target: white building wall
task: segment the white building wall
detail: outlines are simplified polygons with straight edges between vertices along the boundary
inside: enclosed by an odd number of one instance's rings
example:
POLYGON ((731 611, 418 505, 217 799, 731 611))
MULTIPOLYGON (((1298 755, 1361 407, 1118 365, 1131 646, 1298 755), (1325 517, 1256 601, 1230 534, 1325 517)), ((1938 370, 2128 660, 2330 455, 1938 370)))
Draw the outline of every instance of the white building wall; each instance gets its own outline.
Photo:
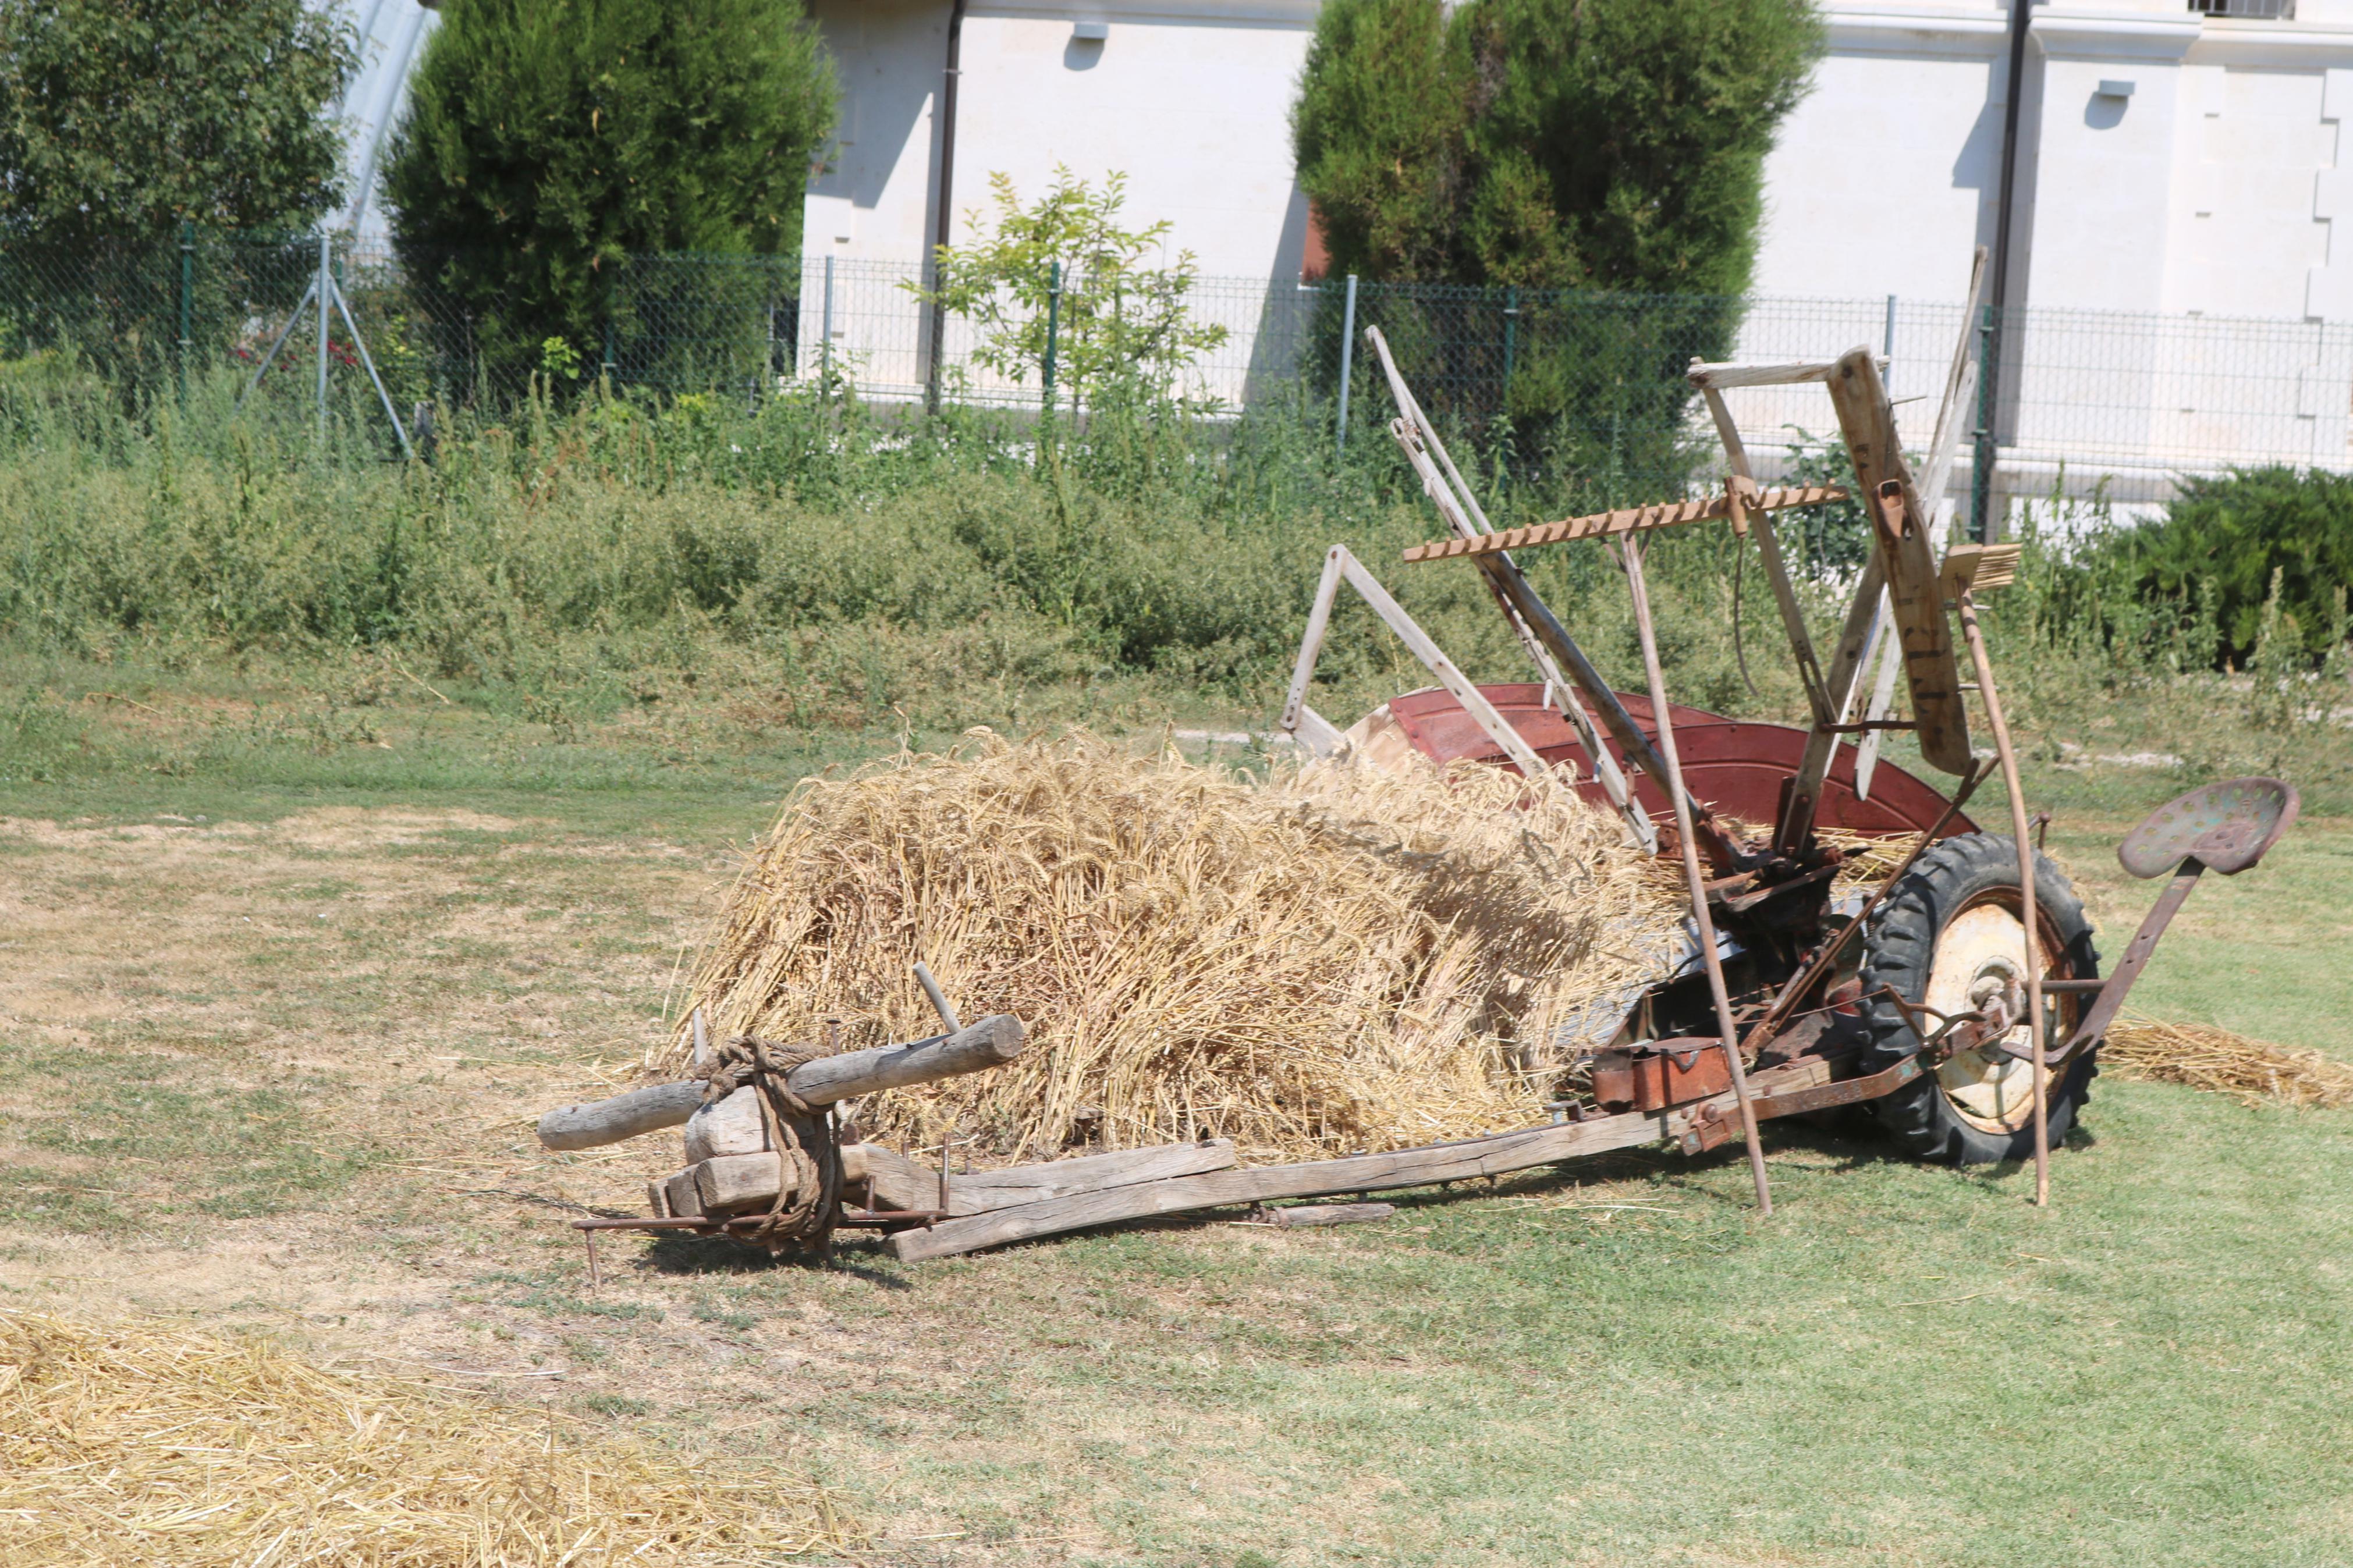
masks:
POLYGON ((2006 12, 1990 0, 1967 5, 1835 4, 1829 5, 1830 52, 1816 71, 1810 92, 1785 121, 1767 164, 1765 212, 1753 286, 1759 294, 1871 300, 1886 296, 1957 301, 1966 294, 1972 248, 1990 241, 2002 123, 2006 12))
MULTIPOLYGON (((969 5, 963 24, 952 202, 956 243, 969 238, 968 213, 990 208, 990 176, 1007 174, 1025 204, 1044 193, 1060 165, 1097 184, 1113 171, 1127 176, 1126 219, 1133 227, 1170 221, 1169 253, 1190 248, 1204 275, 1271 279, 1297 275, 1307 218, 1293 176, 1288 114, 1316 11, 1313 0, 1214 0, 1195 5, 1143 0, 1048 4, 969 5), (1079 22, 1104 24, 1101 41, 1075 37, 1079 22)), ((949 8, 944 0, 817 0, 814 13, 841 70, 844 111, 838 147, 811 187, 807 208, 808 249, 871 262, 918 263, 933 244, 937 136, 933 116, 944 74, 949 8)))
POLYGON ((816 0, 811 10, 836 65, 841 96, 835 138, 810 183, 805 206, 804 249, 809 254, 908 261, 928 253, 934 222, 931 205, 937 132, 935 111, 944 78, 948 8, 941 0, 816 0))
POLYGON ((1154 5, 1149 3, 973 6, 965 24, 955 199, 956 239, 968 237, 967 212, 989 207, 988 176, 1004 172, 1026 204, 1045 192, 1060 165, 1094 184, 1114 171, 1125 174, 1129 226, 1168 220, 1168 251, 1191 250, 1204 275, 1258 279, 1297 278, 1306 224, 1305 203, 1296 191, 1288 115, 1315 15, 1313 4, 1267 0, 1252 5, 1154 5), (1079 20, 1103 22, 1108 36, 1097 43, 1073 37, 1079 20))

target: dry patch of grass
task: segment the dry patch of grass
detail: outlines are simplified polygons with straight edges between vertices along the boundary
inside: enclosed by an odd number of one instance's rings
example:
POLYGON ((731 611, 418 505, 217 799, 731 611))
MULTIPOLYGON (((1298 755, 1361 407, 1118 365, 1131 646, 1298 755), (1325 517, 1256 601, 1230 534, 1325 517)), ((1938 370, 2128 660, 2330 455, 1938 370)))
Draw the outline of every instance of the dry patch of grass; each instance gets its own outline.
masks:
POLYGON ((324 1370, 263 1341, 231 1342, 164 1324, 126 1321, 94 1329, 47 1316, 0 1310, 0 1516, 14 1520, 0 1539, 0 1563, 62 1568, 157 1563, 194 1568, 329 1562, 362 1568, 470 1568, 481 1563, 742 1563, 857 1544, 855 1527, 827 1491, 771 1465, 684 1466, 678 1458, 527 1411, 449 1395, 420 1383, 324 1370))

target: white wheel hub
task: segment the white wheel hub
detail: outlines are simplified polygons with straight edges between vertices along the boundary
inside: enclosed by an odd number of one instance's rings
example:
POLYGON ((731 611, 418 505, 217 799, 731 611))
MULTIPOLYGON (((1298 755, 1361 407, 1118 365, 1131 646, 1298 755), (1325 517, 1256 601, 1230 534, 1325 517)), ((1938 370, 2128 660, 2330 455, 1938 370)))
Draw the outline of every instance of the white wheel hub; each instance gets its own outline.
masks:
MULTIPOLYGON (((1963 910, 1939 934, 1923 1004, 1944 1016, 1976 1010, 2007 989, 2017 1001, 2016 1013, 2023 1016, 2022 984, 2027 973, 2024 927, 2016 913, 1997 904, 1981 903, 1963 910)), ((2021 1020, 2001 1038, 2021 1055, 1971 1049, 1956 1052, 1937 1068, 1937 1078, 1948 1100, 1964 1119, 1985 1132, 2015 1132, 2030 1125, 2032 1110, 2032 1067, 2024 1057, 2031 1049, 2031 1026, 2021 1020)))

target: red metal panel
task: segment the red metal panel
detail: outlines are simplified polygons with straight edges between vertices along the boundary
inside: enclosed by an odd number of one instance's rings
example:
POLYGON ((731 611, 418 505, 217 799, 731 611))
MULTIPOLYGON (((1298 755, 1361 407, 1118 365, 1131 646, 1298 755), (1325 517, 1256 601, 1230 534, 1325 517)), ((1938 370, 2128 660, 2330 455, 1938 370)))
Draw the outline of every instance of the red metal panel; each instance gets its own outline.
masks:
MULTIPOLYGON (((1767 828, 1777 819, 1782 783, 1798 773, 1807 731, 1787 725, 1741 721, 1674 703, 1671 710, 1687 786, 1695 799, 1719 813, 1767 828)), ((1835 752, 1817 820, 1823 825, 1871 835, 1926 831, 1936 824, 1949 797, 1883 758, 1875 771, 1872 799, 1859 801, 1854 795, 1853 748, 1842 744, 1835 752)), ((1502 764, 1504 755, 1450 693, 1432 687, 1390 700, 1389 711, 1414 749, 1441 763, 1462 758, 1502 764)), ((1546 761, 1573 763, 1581 777, 1578 790, 1598 804, 1607 804, 1598 783, 1593 782, 1574 731, 1561 713, 1544 705, 1542 688, 1533 682, 1481 686, 1482 693, 1546 761)), ((1672 822, 1670 805, 1651 780, 1630 771, 1641 804, 1662 825, 1672 822)), ((1650 731, 1654 714, 1647 697, 1620 692, 1619 698, 1639 726, 1650 731)), ((1976 832, 1975 822, 1957 816, 1949 832, 1976 832)), ((1627 765, 1613 741, 1610 749, 1622 768, 1627 765)))

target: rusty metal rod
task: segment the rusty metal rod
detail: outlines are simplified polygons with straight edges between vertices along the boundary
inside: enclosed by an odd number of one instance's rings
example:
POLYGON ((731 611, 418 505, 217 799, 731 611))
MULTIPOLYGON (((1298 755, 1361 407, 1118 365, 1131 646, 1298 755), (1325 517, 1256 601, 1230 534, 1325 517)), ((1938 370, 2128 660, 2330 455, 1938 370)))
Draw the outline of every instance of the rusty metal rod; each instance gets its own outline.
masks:
POLYGON ((2050 1202, 2047 1064, 2039 917, 2033 859, 2035 853, 2015 753, 2000 702, 1970 589, 1964 584, 1958 595, 1958 616, 1970 653, 2010 799, 2010 809, 2020 866, 2019 869, 2031 1047, 2035 1204, 2043 1207, 2050 1202))
POLYGON ((1699 860, 1691 805, 1683 775, 1638 542, 1630 537, 1618 549, 1627 576, 1648 679, 1658 752, 1664 764, 1664 784, 1673 807, 1689 898, 1714 1001, 1731 1082, 1739 1109, 1744 1137, 1760 1213, 1770 1217, 1772 1202, 1755 1110, 1741 1057, 1737 1027, 1732 1011, 1699 860))
POLYGON ((1850 940, 1861 931, 1870 917, 1926 850, 1938 841, 1990 770, 1982 763, 1976 763, 1939 817, 1880 886, 1873 889, 1854 919, 1830 938, 1817 956, 1777 994, 1743 1045, 1752 1054, 1770 1040, 1772 1031, 1786 1020, 1787 1010, 1828 972, 1850 940))

